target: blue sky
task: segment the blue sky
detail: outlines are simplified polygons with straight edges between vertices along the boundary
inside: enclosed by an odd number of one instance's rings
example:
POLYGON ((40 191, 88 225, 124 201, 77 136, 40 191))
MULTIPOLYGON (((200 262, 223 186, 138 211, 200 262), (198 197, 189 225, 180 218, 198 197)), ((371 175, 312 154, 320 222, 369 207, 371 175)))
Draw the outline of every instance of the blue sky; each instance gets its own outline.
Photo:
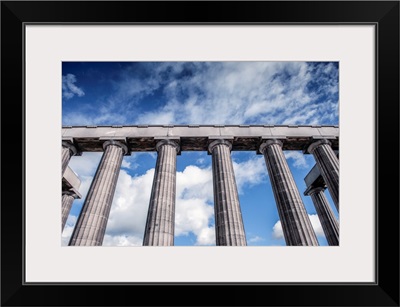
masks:
MULTIPOLYGON (((63 62, 62 67, 62 125, 202 124, 297 124, 339 125, 339 68, 336 62, 111 62, 63 62)), ((175 238, 175 245, 185 246, 200 245, 215 245, 214 218, 211 165, 211 157, 205 152, 183 152, 177 159, 177 188, 175 238)), ((140 246, 142 242, 156 159, 156 152, 137 153, 124 157, 103 245, 108 246, 140 246)), ((285 245, 274 198, 263 156, 252 152, 232 152, 233 162, 248 245, 267 246, 285 245)), ((87 192, 101 157, 101 153, 83 153, 82 157, 72 157, 70 166, 80 178, 82 199, 75 200, 62 236, 62 244, 67 245, 87 192)), ((327 243, 310 197, 302 195, 305 189, 304 178, 315 163, 314 158, 296 151, 284 151, 321 246, 327 243)), ((327 190, 326 194, 334 214, 338 215, 327 190)))

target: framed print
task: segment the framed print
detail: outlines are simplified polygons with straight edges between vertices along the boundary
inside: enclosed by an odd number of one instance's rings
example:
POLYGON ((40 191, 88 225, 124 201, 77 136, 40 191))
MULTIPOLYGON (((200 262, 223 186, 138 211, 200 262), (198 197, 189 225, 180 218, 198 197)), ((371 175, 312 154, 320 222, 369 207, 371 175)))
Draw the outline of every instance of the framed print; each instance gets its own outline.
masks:
POLYGON ((2 1, 2 132, 1 297, 3 306, 196 305, 283 306, 399 306, 399 213, 398 202, 399 3, 395 1, 357 1, 159 2, 149 1, 33 2, 2 1), (166 295, 128 295, 150 291, 170 293, 166 295))

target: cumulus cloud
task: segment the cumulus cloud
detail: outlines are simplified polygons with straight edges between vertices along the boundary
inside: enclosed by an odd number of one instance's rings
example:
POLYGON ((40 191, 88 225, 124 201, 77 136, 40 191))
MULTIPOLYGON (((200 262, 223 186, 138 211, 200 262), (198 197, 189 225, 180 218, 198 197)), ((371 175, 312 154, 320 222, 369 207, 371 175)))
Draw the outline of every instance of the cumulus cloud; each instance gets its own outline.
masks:
POLYGON ((125 170, 121 170, 119 177, 106 231, 106 234, 110 236, 108 243, 119 242, 110 237, 124 237, 125 244, 134 245, 141 245, 143 238, 153 179, 154 175, 154 169, 149 169, 144 175, 135 177, 130 176, 125 170))
POLYGON ((245 187, 253 186, 261 183, 265 181, 267 177, 267 168, 264 159, 261 155, 257 157, 253 157, 246 161, 242 162, 237 162, 233 161, 234 172, 239 194, 243 193, 245 187))
POLYGON ((181 198, 177 200, 175 222, 176 223, 175 230, 176 236, 186 236, 192 233, 196 236, 196 245, 210 245, 215 244, 215 235, 214 226, 210 224, 213 216, 214 210, 212 205, 207 203, 204 199, 183 199, 181 198))
MULTIPOLYGON (((154 169, 151 169, 141 176, 133 177, 123 170, 121 170, 107 227, 104 244, 109 246, 113 245, 122 246, 138 246, 142 245, 145 226, 154 174, 154 169)), ((202 169, 196 166, 187 166, 183 172, 177 172, 177 186, 175 216, 175 236, 185 236, 191 233, 195 235, 196 239, 195 245, 210 245, 215 244, 215 237, 214 228, 212 222, 213 214, 212 195, 212 178, 210 169, 202 169)))
MULTIPOLYGON (((316 214, 310 215, 309 213, 308 217, 309 216, 311 223, 316 235, 322 237, 324 237, 324 234, 323 229, 320 223, 320 221, 317 215, 316 214)), ((280 219, 274 225, 272 231, 273 237, 276 239, 282 239, 284 238, 282 226, 280 219)))
POLYGON ((185 236, 191 233, 196 236, 196 245, 211 245, 215 244, 215 232, 213 224, 213 216, 214 212, 213 201, 213 192, 211 168, 200 168, 196 166, 187 166, 183 172, 177 172, 177 198, 176 202, 175 233, 176 236, 185 236))
POLYGON ((76 84, 77 80, 75 75, 72 74, 62 75, 62 92, 63 98, 67 99, 67 100, 72 98, 75 96, 81 97, 85 95, 85 93, 82 88, 78 87, 76 84))
MULTIPOLYGON (((331 63, 283 62, 165 62, 163 63, 136 63, 126 67, 112 83, 112 92, 101 98, 101 108, 93 109, 86 119, 79 119, 92 124, 236 124, 338 124, 338 71, 337 64, 331 63), (119 112, 123 106, 124 113, 119 112), (109 118, 110 113, 115 118, 109 118)), ((75 117, 65 115, 64 123, 74 124, 75 117)), ((78 95, 79 91, 75 88, 75 92, 69 91, 78 95)), ((72 86, 75 79, 71 78, 72 86)))
POLYGON ((190 165, 185 168, 183 172, 177 172, 177 194, 178 198, 187 199, 203 199, 206 201, 213 201, 213 197, 212 174, 211 167, 203 168, 194 165, 190 165))

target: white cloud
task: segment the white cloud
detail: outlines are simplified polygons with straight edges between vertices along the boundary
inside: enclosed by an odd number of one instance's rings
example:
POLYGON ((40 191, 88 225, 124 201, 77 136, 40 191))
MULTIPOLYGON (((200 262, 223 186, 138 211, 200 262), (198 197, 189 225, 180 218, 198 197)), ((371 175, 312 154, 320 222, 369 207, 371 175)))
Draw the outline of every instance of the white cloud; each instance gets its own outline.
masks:
POLYGON ((333 64, 319 65, 302 62, 200 62, 188 63, 180 62, 170 63, 166 62, 159 64, 152 63, 142 64, 137 75, 134 67, 128 67, 119 77, 120 82, 113 81, 114 92, 107 97, 103 97, 101 107, 84 116, 66 114, 63 120, 64 124, 105 124, 243 124, 249 123, 288 124, 317 124, 322 122, 337 123, 338 113, 338 73, 333 64), (142 99, 150 96, 157 102, 150 110, 142 99), (184 69, 193 73, 181 76, 184 69), (157 96, 161 91, 164 96, 157 96), (122 105, 124 112, 120 112, 122 105))
POLYGON ((205 159, 204 158, 200 158, 196 160, 196 163, 201 165, 206 163, 205 159))
POLYGON ((253 157, 246 161, 240 163, 233 161, 234 172, 235 174, 235 178, 237 185, 238 191, 241 195, 243 193, 246 186, 253 186, 259 184, 263 182, 267 179, 267 168, 264 159, 261 155, 257 157, 253 157))
POLYGON ((203 199, 207 202, 213 201, 213 193, 212 178, 211 167, 203 168, 194 165, 190 165, 185 168, 183 172, 177 172, 177 198, 186 199, 203 199))
MULTIPOLYGON (((137 244, 137 242, 142 242, 145 226, 151 191, 152 183, 154 175, 154 169, 150 169, 143 176, 132 177, 124 170, 120 171, 119 177, 110 214, 106 230, 106 234, 112 237, 129 237, 129 241, 133 244, 137 244)), ((109 243, 114 242, 119 242, 109 237, 109 243)))
POLYGON ((79 176, 93 176, 99 164, 102 154, 101 152, 83 152, 81 156, 72 156, 69 163, 69 167, 79 176))
POLYGON ((320 221, 317 214, 312 214, 314 215, 309 215, 310 220, 314 230, 317 236, 324 236, 323 228, 322 227, 320 223, 320 221))
MULTIPOLYGON (((309 216, 311 223, 316 235, 320 237, 324 237, 325 236, 319 219, 317 215, 316 214, 312 215, 309 214, 308 216, 309 216)), ((282 226, 280 219, 274 224, 272 232, 274 238, 277 239, 282 239, 284 238, 282 226)))
POLYGON ((283 232, 282 225, 280 220, 279 220, 274 224, 273 229, 273 237, 276 239, 283 239, 284 237, 283 232))
POLYGON ((123 160, 121 166, 123 168, 127 168, 128 170, 131 166, 131 163, 125 160, 123 160))
POLYGON ((80 156, 75 156, 71 157, 70 161, 68 166, 72 169, 81 181, 81 184, 79 188, 79 191, 82 196, 82 199, 78 201, 83 201, 85 198, 92 181, 95 173, 100 161, 102 154, 101 152, 85 152, 80 156))
POLYGON ((213 192, 211 167, 203 168, 191 165, 186 167, 183 172, 177 172, 177 193, 175 223, 175 236, 186 235, 193 233, 196 237, 195 245, 210 245, 215 244, 215 231, 212 222, 214 212, 213 203, 213 192))
POLYGON ((156 111, 143 113, 137 121, 140 124, 172 124, 176 123, 175 116, 174 112, 162 109, 156 111))
POLYGON ((215 245, 215 230, 214 226, 209 226, 211 227, 206 227, 202 228, 200 232, 196 233, 197 234, 197 238, 196 245, 215 245))
POLYGON ((80 88, 76 85, 75 84, 77 81, 76 76, 72 74, 62 75, 62 92, 63 98, 70 99, 74 97, 75 95, 79 97, 81 97, 85 95, 85 94, 82 88, 80 88))
POLYGON ((293 161, 293 166, 300 169, 306 169, 310 167, 306 159, 306 155, 299 151, 295 151, 291 150, 289 151, 284 151, 284 156, 285 154, 286 159, 292 159, 293 161))
POLYGON ((99 110, 91 110, 88 112, 82 113, 78 111, 72 112, 68 112, 67 114, 63 114, 63 125, 108 125, 129 122, 128 118, 129 118, 127 114, 116 114, 109 110, 104 109, 101 113, 99 110))
POLYGON ((74 228, 74 226, 77 220, 77 217, 72 215, 68 215, 70 216, 68 217, 62 233, 61 241, 61 245, 64 246, 68 246, 69 240, 74 228))
MULTIPOLYGON (((199 123, 238 124, 252 121, 263 122, 268 119, 271 124, 283 123, 302 111, 306 105, 312 101, 313 97, 308 91, 307 85, 312 76, 307 64, 299 62, 278 63, 264 62, 246 63, 234 62, 226 62, 224 63, 213 63, 197 64, 198 68, 197 74, 179 81, 179 86, 176 85, 176 80, 172 81, 165 91, 169 99, 167 104, 160 110, 153 111, 152 115, 158 120, 168 109, 174 117, 174 122, 181 123, 199 123), (289 78, 286 74, 280 75, 283 71, 292 74, 289 78)), ((302 117, 298 117, 294 123, 310 119, 306 116, 310 112, 304 112, 302 117)))
POLYGON ((102 246, 142 246, 142 238, 135 236, 122 235, 112 236, 105 234, 102 246))
POLYGON ((214 226, 210 224, 214 211, 213 206, 209 204, 208 205, 204 199, 181 199, 183 198, 177 199, 175 221, 175 236, 184 236, 193 233, 196 237, 195 245, 210 245, 215 244, 215 233, 214 226))
POLYGON ((138 168, 139 166, 139 165, 136 161, 138 157, 138 155, 136 152, 135 154, 128 156, 124 156, 123 158, 121 167, 130 170, 134 170, 138 168))
POLYGON ((254 236, 250 238, 249 237, 248 243, 255 243, 259 242, 264 241, 264 238, 263 238, 259 236, 254 236))

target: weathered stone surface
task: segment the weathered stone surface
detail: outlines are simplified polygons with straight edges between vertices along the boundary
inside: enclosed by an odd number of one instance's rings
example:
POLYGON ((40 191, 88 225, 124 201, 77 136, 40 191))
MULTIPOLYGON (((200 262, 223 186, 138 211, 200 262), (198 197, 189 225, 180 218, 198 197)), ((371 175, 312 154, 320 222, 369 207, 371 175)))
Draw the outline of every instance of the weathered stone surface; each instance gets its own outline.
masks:
POLYGON ((283 150, 303 150, 308 146, 315 136, 329 138, 334 148, 338 147, 339 130, 338 126, 286 125, 134 125, 130 126, 63 126, 62 133, 63 138, 73 138, 75 142, 81 151, 102 151, 102 143, 100 139, 102 136, 125 137, 129 151, 154 151, 158 140, 156 138, 180 137, 180 147, 182 151, 207 151, 208 141, 209 137, 218 137, 223 138, 232 137, 232 150, 258 150, 261 139, 266 137, 271 139, 283 136, 286 138, 283 142, 283 150))
POLYGON ((324 193, 324 187, 316 187, 308 190, 306 195, 310 195, 316 209, 320 222, 329 245, 334 246, 339 246, 339 226, 338 222, 331 209, 324 193))
POLYGON ((308 152, 313 154, 319 169, 324 180, 327 186, 332 199, 338 211, 339 211, 339 161, 336 155, 331 146, 331 142, 327 140, 323 139, 312 143, 308 148, 308 152))
POLYGON ((156 146, 158 154, 150 200, 148 212, 143 243, 144 246, 170 246, 174 245, 175 204, 176 196, 176 156, 179 151, 179 144, 170 140, 160 140, 156 146))
POLYGON ((76 147, 72 144, 66 141, 62 141, 62 152, 61 157, 62 165, 61 174, 61 178, 62 178, 67 167, 71 157, 77 153, 77 151, 76 147))
POLYGON ((221 246, 243 246, 247 245, 245 233, 239 201, 237 189, 232 162, 230 152, 232 144, 226 140, 220 139, 211 142, 208 148, 212 156, 213 183, 214 193, 215 224, 216 236, 216 245, 221 246))
POLYGON ((62 172, 66 169, 71 156, 77 154, 77 150, 82 151, 105 151, 69 245, 101 245, 103 239, 117 179, 123 155, 131 151, 159 151, 143 245, 173 245, 176 178, 176 148, 170 143, 179 138, 179 151, 201 151, 208 150, 212 155, 217 245, 247 245, 230 154, 230 150, 253 150, 264 155, 270 175, 287 245, 319 245, 283 154, 282 150, 301 150, 315 155, 323 179, 327 184, 333 200, 335 201, 335 183, 337 188, 336 198, 338 202, 338 165, 330 155, 332 150, 338 149, 339 130, 337 126, 250 125, 151 125, 115 126, 87 126, 63 127, 62 172), (111 135, 113 140, 104 143, 111 135), (160 142, 163 138, 167 143, 160 142), (320 165, 325 165, 326 171, 320 165))
POLYGON ((62 230, 64 229, 66 221, 68 217, 74 200, 81 197, 80 193, 76 191, 76 190, 72 188, 72 189, 64 191, 62 191, 62 230))
POLYGON ((306 246, 312 246, 319 245, 314 231, 303 203, 299 192, 289 168, 282 150, 282 142, 278 140, 268 140, 260 145, 260 152, 264 154, 265 159, 272 186, 273 191, 279 214, 285 239, 287 245, 291 245, 297 246, 301 245, 306 246))
POLYGON ((81 181, 76 173, 68 166, 67 166, 62 179, 62 190, 64 191, 68 190, 72 188, 76 190, 77 191, 79 190, 81 183, 81 181))
POLYGON ((69 166, 67 166, 63 175, 62 182, 62 215, 61 213, 62 219, 62 230, 63 230, 71 208, 73 203, 74 199, 81 198, 81 194, 78 192, 81 182, 77 175, 75 174, 69 166))
POLYGON ((92 246, 102 245, 103 240, 113 199, 122 161, 123 155, 127 153, 127 148, 123 143, 116 141, 106 141, 103 146, 105 150, 94 178, 91 186, 89 190, 81 212, 70 240, 69 245, 92 246))

